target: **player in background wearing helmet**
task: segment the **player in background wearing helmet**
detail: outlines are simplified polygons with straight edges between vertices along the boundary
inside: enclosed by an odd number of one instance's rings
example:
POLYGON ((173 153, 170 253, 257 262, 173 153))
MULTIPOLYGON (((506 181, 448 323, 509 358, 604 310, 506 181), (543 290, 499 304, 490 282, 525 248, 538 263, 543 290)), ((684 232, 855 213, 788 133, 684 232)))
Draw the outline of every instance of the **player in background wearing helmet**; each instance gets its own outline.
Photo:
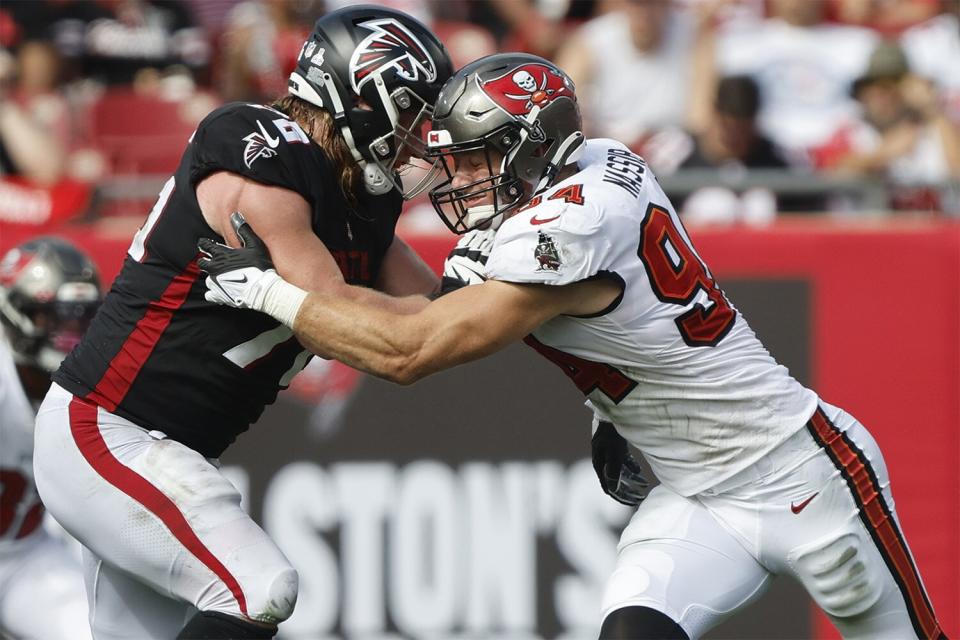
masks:
POLYGON ((798 579, 846 638, 944 637, 898 523, 882 454, 867 430, 848 413, 821 400, 773 360, 700 259, 675 212, 644 161, 614 139, 583 140, 573 86, 563 72, 545 60, 523 54, 497 54, 465 66, 441 90, 428 142, 447 167, 448 181, 430 192, 434 206, 456 233, 486 227, 497 230, 486 263, 475 268, 487 280, 443 296, 418 313, 405 316, 342 298, 301 291, 261 265, 268 258, 248 227, 249 247, 237 250, 202 240, 209 299, 234 306, 270 311, 279 305, 262 302, 280 294, 298 312, 282 316, 303 343, 317 353, 405 385, 428 374, 488 355, 520 338, 558 365, 586 395, 609 445, 600 447, 600 468, 619 494, 617 465, 628 457, 614 445, 621 435, 644 454, 661 483, 649 493, 622 534, 616 569, 608 581, 603 599, 601 638, 696 638, 761 595, 777 574, 798 579))
POLYGON ((130 246, 122 269, 84 340, 58 370, 38 417, 35 462, 38 491, 53 516, 84 545, 92 624, 95 638, 271 638, 293 611, 298 591, 298 574, 274 542, 240 507, 240 494, 218 470, 218 457, 262 412, 308 361, 309 354, 284 325, 260 314, 223 308, 206 301, 197 265, 197 238, 209 236, 237 245, 229 218, 237 211, 258 226, 280 272, 298 285, 406 313, 422 307, 439 283, 430 269, 393 233, 404 199, 415 190, 397 175, 424 150, 418 129, 429 120, 439 89, 453 71, 446 49, 425 26, 403 13, 375 6, 354 6, 321 16, 302 48, 286 94, 270 105, 230 103, 211 112, 192 135, 177 169, 130 246))
POLYGON ((96 270, 89 258, 68 242, 54 237, 41 237, 24 243, 8 251, 0 261, 0 444, 0 637, 68 640, 90 638, 82 569, 77 558, 42 526, 44 511, 33 480, 33 446, 35 409, 50 386, 50 374, 81 338, 101 301, 101 291, 96 270))

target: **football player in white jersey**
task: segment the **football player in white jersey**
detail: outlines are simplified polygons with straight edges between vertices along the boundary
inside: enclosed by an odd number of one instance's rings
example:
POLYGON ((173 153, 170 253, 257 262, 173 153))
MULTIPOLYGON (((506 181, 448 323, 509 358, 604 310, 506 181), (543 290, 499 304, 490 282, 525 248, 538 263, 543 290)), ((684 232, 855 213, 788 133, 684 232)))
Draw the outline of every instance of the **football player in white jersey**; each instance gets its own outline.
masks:
POLYGON ((90 638, 86 598, 81 564, 62 541, 51 535, 42 525, 44 510, 34 483, 33 450, 35 408, 50 386, 50 374, 81 336, 102 298, 94 263, 72 245, 57 238, 43 236, 12 248, 0 261, 0 407, 0 636, 49 640, 90 638))
MULTIPOLYGON (((641 503, 621 537, 617 565, 603 596, 602 638, 696 638, 760 596, 777 574, 798 579, 846 638, 944 637, 898 523, 882 455, 868 431, 848 413, 821 400, 776 363, 723 292, 693 246, 673 208, 644 161, 615 140, 583 138, 574 87, 565 74, 548 61, 525 54, 497 54, 465 66, 442 89, 426 142, 446 163, 448 180, 430 192, 433 204, 452 231, 496 230, 486 263, 478 250, 474 270, 487 280, 440 297, 417 314, 403 315, 295 288, 273 272, 254 267, 265 248, 239 216, 234 221, 247 246, 236 250, 202 240, 209 300, 268 313, 292 327, 302 343, 315 352, 401 384, 492 353, 520 338, 560 367, 585 395, 596 415, 597 435, 611 445, 600 449, 599 467, 616 493, 618 463, 630 458, 616 444, 621 435, 644 454, 661 483, 641 503), (620 451, 612 460, 601 459, 605 451, 620 451)), ((628 502, 640 497, 629 491, 618 496, 628 502)))

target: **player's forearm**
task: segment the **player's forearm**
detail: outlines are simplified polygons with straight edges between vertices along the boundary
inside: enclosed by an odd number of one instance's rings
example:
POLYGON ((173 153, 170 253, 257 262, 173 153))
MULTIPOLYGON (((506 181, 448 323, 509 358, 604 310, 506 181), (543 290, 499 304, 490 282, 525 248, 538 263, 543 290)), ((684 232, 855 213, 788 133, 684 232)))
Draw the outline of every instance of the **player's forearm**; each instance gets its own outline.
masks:
POLYGON ((417 294, 398 297, 392 296, 370 288, 351 285, 346 285, 341 291, 344 298, 363 305, 375 307, 391 313, 402 314, 411 314, 419 312, 429 303, 429 299, 424 295, 417 294))
POLYGON ((420 365, 420 356, 427 337, 413 316, 389 311, 375 303, 370 305, 342 297, 313 293, 305 299, 293 324, 293 328, 299 340, 311 351, 321 356, 338 360, 352 367, 400 384, 410 384, 428 373, 420 365))
POLYGON ((509 331, 499 331, 491 320, 475 310, 483 305, 467 287, 430 304, 429 308, 415 314, 401 315, 325 294, 309 294, 301 305, 292 326, 300 342, 317 355, 338 360, 353 367, 399 384, 410 384, 431 374, 489 355, 529 331, 516 322, 508 324, 509 331))

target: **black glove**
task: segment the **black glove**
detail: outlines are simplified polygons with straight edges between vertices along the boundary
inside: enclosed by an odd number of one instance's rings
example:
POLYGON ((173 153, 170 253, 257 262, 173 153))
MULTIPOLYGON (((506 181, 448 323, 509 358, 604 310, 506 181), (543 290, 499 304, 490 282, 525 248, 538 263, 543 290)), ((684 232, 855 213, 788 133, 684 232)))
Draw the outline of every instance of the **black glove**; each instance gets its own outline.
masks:
POLYGON ((226 272, 250 267, 265 271, 274 268, 268 249, 261 239, 256 234, 240 212, 233 212, 230 218, 234 230, 241 244, 240 248, 234 249, 208 238, 201 238, 198 242, 198 248, 205 256, 198 261, 199 267, 208 274, 216 277, 226 272))
POLYGON ((646 496, 645 490, 650 484, 641 473, 642 469, 629 450, 627 441, 618 433, 612 423, 600 420, 592 438, 592 461, 603 491, 613 499, 627 506, 637 506, 646 496))
POLYGON ((205 282, 208 289, 204 297, 209 301, 239 308, 247 308, 262 311, 266 293, 273 284, 281 279, 275 271, 266 246, 238 211, 231 215, 231 223, 242 245, 240 248, 232 248, 207 238, 199 239, 197 247, 203 255, 198 261, 198 266, 209 275, 205 282))

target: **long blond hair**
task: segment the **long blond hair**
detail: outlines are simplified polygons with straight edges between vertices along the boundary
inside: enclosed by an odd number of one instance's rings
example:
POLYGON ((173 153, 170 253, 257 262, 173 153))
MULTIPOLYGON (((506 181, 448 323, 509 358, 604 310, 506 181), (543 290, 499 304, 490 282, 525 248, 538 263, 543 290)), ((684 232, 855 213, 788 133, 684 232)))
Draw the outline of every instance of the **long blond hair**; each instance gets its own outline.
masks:
POLYGON ((321 147, 339 174, 340 188, 347 202, 353 206, 357 206, 357 195, 362 187, 361 182, 362 171, 340 131, 335 125, 332 115, 326 110, 296 96, 289 94, 274 101, 270 106, 282 112, 301 126, 307 135, 321 147))

